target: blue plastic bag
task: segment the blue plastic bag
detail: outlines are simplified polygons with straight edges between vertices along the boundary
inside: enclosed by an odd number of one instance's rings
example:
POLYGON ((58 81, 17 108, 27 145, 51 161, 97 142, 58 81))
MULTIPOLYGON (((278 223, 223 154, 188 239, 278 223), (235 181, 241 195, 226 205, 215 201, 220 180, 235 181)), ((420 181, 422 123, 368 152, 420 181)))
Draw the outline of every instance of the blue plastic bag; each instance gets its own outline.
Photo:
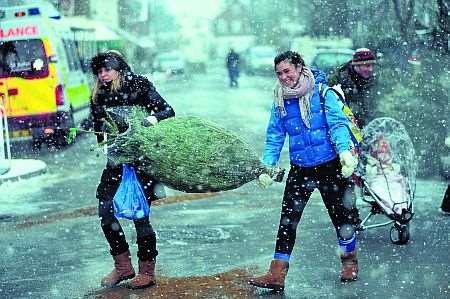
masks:
POLYGON ((121 182, 114 196, 113 201, 114 214, 118 219, 124 218, 134 220, 149 216, 150 212, 150 208, 141 185, 137 178, 133 167, 123 163, 123 173, 121 182))

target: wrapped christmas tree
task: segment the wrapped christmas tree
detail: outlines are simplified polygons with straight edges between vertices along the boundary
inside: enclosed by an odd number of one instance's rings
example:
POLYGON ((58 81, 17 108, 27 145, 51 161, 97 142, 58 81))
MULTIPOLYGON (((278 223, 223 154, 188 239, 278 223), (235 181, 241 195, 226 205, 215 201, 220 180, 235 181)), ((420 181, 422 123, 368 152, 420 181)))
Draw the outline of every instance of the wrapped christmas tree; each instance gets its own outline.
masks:
POLYGON ((141 122, 146 113, 136 108, 115 108, 108 110, 110 134, 108 149, 108 158, 117 164, 128 163, 139 163, 146 172, 164 184, 174 189, 186 192, 213 192, 234 189, 257 178, 261 174, 266 173, 276 181, 281 181, 284 174, 284 169, 276 168, 266 168, 247 144, 236 135, 212 122, 197 117, 189 116, 174 117, 162 121, 153 126, 147 127, 142 126, 141 122), (124 132, 119 134, 117 124, 122 125, 128 123, 128 129, 124 132))

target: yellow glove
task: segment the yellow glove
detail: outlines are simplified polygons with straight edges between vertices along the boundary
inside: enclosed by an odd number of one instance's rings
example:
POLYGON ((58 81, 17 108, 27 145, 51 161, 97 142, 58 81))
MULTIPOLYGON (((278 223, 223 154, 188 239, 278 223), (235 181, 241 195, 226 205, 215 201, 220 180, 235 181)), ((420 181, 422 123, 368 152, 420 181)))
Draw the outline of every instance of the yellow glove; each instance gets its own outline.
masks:
POLYGON ((273 182, 273 180, 270 176, 270 175, 266 173, 262 173, 258 178, 258 183, 262 188, 266 188, 270 186, 273 182))
POLYGON ((344 151, 339 154, 340 162, 342 166, 342 170, 341 170, 343 177, 347 178, 351 176, 355 170, 358 163, 358 161, 356 157, 349 151, 344 151))

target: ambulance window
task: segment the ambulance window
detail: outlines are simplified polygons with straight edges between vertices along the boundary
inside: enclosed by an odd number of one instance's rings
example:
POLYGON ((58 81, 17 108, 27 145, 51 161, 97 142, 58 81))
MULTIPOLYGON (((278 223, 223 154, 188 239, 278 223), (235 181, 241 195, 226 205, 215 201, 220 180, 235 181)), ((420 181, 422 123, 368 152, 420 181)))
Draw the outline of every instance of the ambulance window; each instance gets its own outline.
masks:
POLYGON ((81 70, 80 60, 79 55, 77 49, 77 47, 74 41, 72 40, 68 40, 70 48, 74 62, 74 68, 77 70, 81 70))
POLYGON ((48 76, 48 63, 43 44, 41 40, 36 39, 34 40, 28 40, 12 41, 0 42, 0 77, 13 77, 36 78, 40 78, 48 76))
POLYGON ((63 42, 68 61, 70 70, 80 70, 81 68, 78 55, 75 49, 75 45, 73 41, 74 40, 64 39, 63 42))
POLYGON ((63 38, 63 43, 65 52, 67 59, 68 66, 69 70, 74 70, 75 68, 74 62, 74 58, 72 54, 68 40, 64 39, 63 38))

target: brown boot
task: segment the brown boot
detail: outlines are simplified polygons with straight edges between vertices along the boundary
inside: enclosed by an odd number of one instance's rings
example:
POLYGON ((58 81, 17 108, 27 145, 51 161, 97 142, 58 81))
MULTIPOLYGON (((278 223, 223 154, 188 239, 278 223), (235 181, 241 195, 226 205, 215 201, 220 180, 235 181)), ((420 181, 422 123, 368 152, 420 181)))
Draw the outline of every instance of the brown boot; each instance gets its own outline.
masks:
POLYGON ((265 288, 272 289, 276 291, 283 291, 285 284, 285 278, 287 274, 289 266, 288 262, 280 260, 272 260, 269 271, 264 275, 254 278, 249 281, 250 284, 261 288, 265 288))
POLYGON ((116 285, 120 282, 134 277, 135 276, 135 272, 132 266, 130 255, 130 253, 127 249, 127 251, 119 255, 113 256, 115 269, 101 280, 101 286, 111 287, 116 285))
POLYGON ((137 276, 128 284, 128 287, 132 289, 137 289, 146 288, 152 286, 156 284, 155 267, 155 261, 143 261, 139 260, 139 272, 137 276))
POLYGON ((341 272, 341 281, 345 282, 349 281, 353 281, 357 279, 358 271, 358 266, 357 253, 355 249, 354 251, 347 253, 341 254, 342 269, 341 272))

